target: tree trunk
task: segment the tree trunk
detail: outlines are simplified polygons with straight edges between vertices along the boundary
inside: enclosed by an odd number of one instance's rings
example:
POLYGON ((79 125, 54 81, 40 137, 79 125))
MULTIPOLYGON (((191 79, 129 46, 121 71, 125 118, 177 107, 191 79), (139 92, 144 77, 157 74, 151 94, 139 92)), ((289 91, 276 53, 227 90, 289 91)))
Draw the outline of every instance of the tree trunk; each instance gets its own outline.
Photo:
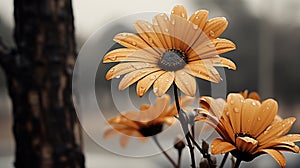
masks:
POLYGON ((14 37, 16 45, 16 49, 11 50, 0 44, 0 62, 3 67, 7 77, 8 89, 12 101, 14 122, 13 131, 16 145, 15 160, 14 164, 16 168, 80 168, 84 167, 84 157, 82 151, 80 129, 72 102, 71 92, 72 76, 72 72, 76 53, 75 48, 74 29, 72 5, 71 0, 14 0, 14 10, 15 24, 14 37))

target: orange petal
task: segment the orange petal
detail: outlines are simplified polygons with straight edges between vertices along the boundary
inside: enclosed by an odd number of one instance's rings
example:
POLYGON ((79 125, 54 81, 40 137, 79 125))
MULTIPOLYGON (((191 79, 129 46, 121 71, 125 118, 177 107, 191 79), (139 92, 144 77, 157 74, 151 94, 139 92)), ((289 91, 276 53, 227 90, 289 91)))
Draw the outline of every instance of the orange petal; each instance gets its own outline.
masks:
POLYGON ((224 31, 227 27, 228 23, 226 19, 227 18, 222 17, 218 17, 216 18, 210 19, 206 24, 204 28, 204 33, 210 38, 216 38, 220 36, 224 31))
POLYGON ((162 74, 166 72, 162 70, 156 72, 154 72, 146 76, 139 81, 138 82, 136 87, 136 91, 139 96, 143 96, 148 90, 158 77, 162 75, 162 74))
POLYGON ((169 29, 170 23, 169 19, 167 15, 163 13, 156 15, 153 19, 153 28, 157 36, 162 44, 163 44, 164 48, 168 49, 172 49, 172 43, 170 35, 170 31, 169 29))
POLYGON ((252 150, 256 148, 258 145, 258 141, 252 138, 245 136, 247 137, 237 137, 236 140, 236 145, 239 150, 243 152, 253 153, 252 152, 252 150))
POLYGON ((173 49, 175 49, 185 51, 185 49, 189 47, 187 43, 186 44, 186 40, 188 32, 188 28, 187 28, 189 25, 188 21, 185 19, 176 15, 171 14, 170 19, 170 34, 172 42, 173 49))
POLYGON ((195 12, 189 19, 189 21, 198 26, 200 28, 198 29, 203 29, 206 23, 208 17, 208 13, 210 13, 206 10, 199 10, 195 12))
POLYGON ((182 70, 180 70, 175 72, 175 83, 181 91, 185 94, 189 96, 195 96, 196 90, 196 82, 195 78, 190 75, 184 71, 182 70))
POLYGON ((274 158, 277 163, 283 168, 286 166, 286 162, 285 158, 282 153, 276 150, 270 149, 265 149, 261 150, 261 152, 269 154, 270 156, 274 158))
POLYGON ((211 145, 211 153, 214 155, 219 154, 223 154, 231 151, 237 148, 230 143, 226 142, 221 139, 218 138, 214 140, 211 145))
POLYGON ((155 67, 158 65, 154 64, 147 63, 141 62, 131 62, 127 63, 121 63, 113 67, 108 71, 106 75, 106 79, 109 80, 118 76, 131 72, 136 70, 146 68, 155 67))
POLYGON ((158 54, 157 52, 150 47, 148 43, 144 41, 141 37, 135 34, 131 33, 119 33, 114 37, 114 41, 115 41, 123 46, 124 46, 130 49, 140 50, 140 49, 144 50, 147 49, 147 52, 154 54, 158 54))
POLYGON ((171 14, 173 14, 183 18, 187 19, 187 14, 186 10, 183 5, 177 5, 172 9, 171 14))
POLYGON ((134 25, 134 26, 136 30, 139 34, 143 40, 147 42, 151 48, 155 49, 159 54, 163 53, 165 48, 157 36, 153 28, 152 24, 149 23, 149 22, 142 20, 138 20, 134 25))
POLYGON ((188 65, 187 64, 183 70, 193 76, 206 80, 213 82, 218 83, 221 81, 221 78, 217 70, 210 64, 206 64, 195 62, 190 62, 188 65))
POLYGON ((280 122, 278 122, 270 126, 261 134, 257 137, 257 140, 259 140, 261 144, 262 145, 266 144, 271 141, 287 133, 291 128, 296 119, 297 118, 292 117, 290 118, 288 118, 280 122))
POLYGON ((156 96, 161 96, 169 89, 172 84, 174 80, 175 75, 174 72, 165 72, 165 73, 158 77, 158 79, 154 82, 153 86, 153 90, 156 96))
MULTIPOLYGON (((191 52, 188 53, 189 57, 189 61, 200 60, 200 59, 209 58, 214 58, 216 55, 228 52, 233 50, 237 48, 236 47, 234 43, 229 40, 225 39, 218 39, 208 40, 202 39, 202 43, 192 48, 191 52)), ((200 40, 199 38, 197 41, 200 40)))
POLYGON ((253 124, 252 134, 253 134, 252 136, 256 137, 264 131, 273 121, 278 111, 278 105, 276 101, 272 99, 268 99, 264 101, 263 101, 261 105, 260 110, 255 112, 255 118, 259 119, 264 122, 258 122, 255 124, 253 124))
POLYGON ((123 90, 129 86, 142 78, 147 75, 153 72, 160 70, 159 68, 143 68, 145 69, 140 69, 129 73, 125 75, 121 81, 120 80, 119 86, 119 90, 123 90))
POLYGON ((230 93, 227 97, 227 103, 229 112, 229 116, 231 124, 235 134, 237 134, 241 132, 241 122, 242 108, 244 103, 244 99, 243 96, 237 93, 230 93))
POLYGON ((241 129, 242 133, 244 133, 252 135, 252 130, 255 124, 256 124, 259 122, 265 122, 258 118, 255 118, 256 111, 259 111, 261 105, 259 101, 251 99, 245 99, 244 104, 242 109, 241 120, 242 118, 241 125, 242 126, 241 129))
POLYGON ((130 136, 134 134, 134 132, 132 131, 130 132, 126 135, 122 135, 120 138, 120 144, 122 148, 124 148, 128 145, 129 141, 129 139, 132 137, 130 136))

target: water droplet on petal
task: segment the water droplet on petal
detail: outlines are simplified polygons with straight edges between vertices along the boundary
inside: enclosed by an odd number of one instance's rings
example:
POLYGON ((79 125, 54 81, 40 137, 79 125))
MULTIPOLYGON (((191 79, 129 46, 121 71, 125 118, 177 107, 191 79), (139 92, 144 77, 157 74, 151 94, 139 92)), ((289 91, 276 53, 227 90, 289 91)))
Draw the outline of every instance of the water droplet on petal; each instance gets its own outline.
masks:
POLYGON ((210 42, 206 45, 210 48, 214 48, 216 46, 212 43, 210 42))
POLYGON ((175 21, 174 18, 171 22, 172 25, 175 25, 175 21))
POLYGON ((195 19, 199 19, 199 16, 196 16, 195 19))
POLYGON ((141 87, 143 86, 139 87, 139 91, 140 93, 144 93, 145 89, 146 91, 145 87, 141 87))
POLYGON ((259 121, 262 119, 259 117, 256 119, 259 121))
POLYGON ((170 12, 173 14, 176 12, 173 10, 170 12))
POLYGON ((120 34, 124 37, 125 37, 129 34, 125 33, 120 34))
POLYGON ((157 93, 158 91, 158 87, 154 87, 153 90, 154 93, 157 93))
POLYGON ((232 106, 234 104, 234 100, 231 100, 230 103, 232 106))
POLYGON ((194 24, 193 23, 193 27, 196 31, 198 29, 198 25, 194 24))
POLYGON ((117 76, 115 78, 119 79, 117 78, 120 78, 120 75, 117 76))
POLYGON ((150 25, 146 26, 150 29, 153 27, 150 25))
POLYGON ((229 112, 227 110, 226 115, 229 116, 229 112))
POLYGON ((251 104, 254 106, 256 106, 256 102, 253 101, 251 104))
POLYGON ((155 20, 152 22, 154 23, 152 24, 157 26, 158 24, 156 20, 155 20))
POLYGON ((138 44, 134 41, 133 40, 132 45, 136 46, 138 44))
POLYGON ((169 31, 167 27, 165 30, 167 33, 169 31))
POLYGON ((161 13, 160 16, 164 16, 164 13, 161 13))
POLYGON ((234 109, 234 112, 238 113, 239 111, 239 110, 236 106, 234 109))
POLYGON ((108 71, 111 73, 115 71, 115 68, 112 68, 108 71))
POLYGON ((213 37, 215 36, 215 32, 214 31, 210 31, 209 34, 212 38, 213 37))
POLYGON ((185 72, 182 71, 180 74, 181 75, 185 75, 185 72))
POLYGON ((154 76, 153 74, 150 78, 151 80, 155 80, 156 78, 155 74, 154 76))
POLYGON ((180 15, 183 17, 185 17, 185 14, 183 13, 180 15))
POLYGON ((108 59, 112 61, 114 61, 118 58, 116 57, 109 57, 108 59))

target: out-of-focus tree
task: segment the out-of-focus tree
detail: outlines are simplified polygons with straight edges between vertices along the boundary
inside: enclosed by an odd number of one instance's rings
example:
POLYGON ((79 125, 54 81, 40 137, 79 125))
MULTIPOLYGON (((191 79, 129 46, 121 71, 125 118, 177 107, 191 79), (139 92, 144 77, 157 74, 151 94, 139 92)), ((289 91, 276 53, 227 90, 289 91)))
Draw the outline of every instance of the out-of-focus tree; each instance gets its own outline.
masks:
POLYGON ((80 133, 80 129, 72 102, 71 91, 72 72, 76 53, 76 47, 74 35, 74 20, 71 0, 30 0, 26 1, 18 0, 14 0, 14 16, 15 20, 14 37, 16 48, 12 49, 8 48, 1 42, 0 47, 0 62, 6 74, 8 90, 12 101, 13 111, 13 131, 16 145, 14 166, 17 168, 80 168, 84 167, 84 156, 82 152, 82 142, 80 133))

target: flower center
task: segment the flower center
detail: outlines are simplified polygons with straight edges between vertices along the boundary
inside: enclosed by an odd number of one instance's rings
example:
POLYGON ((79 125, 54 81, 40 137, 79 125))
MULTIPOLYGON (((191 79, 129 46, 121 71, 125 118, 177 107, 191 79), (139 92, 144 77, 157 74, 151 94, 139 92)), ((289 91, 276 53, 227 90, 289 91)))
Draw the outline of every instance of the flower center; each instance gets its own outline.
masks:
POLYGON ((156 125, 152 125, 140 128, 139 131, 144 137, 152 136, 157 134, 161 132, 163 127, 163 124, 154 124, 156 125))
POLYGON ((158 62, 158 66, 162 69, 166 71, 174 71, 182 69, 186 64, 187 62, 187 57, 186 53, 183 52, 179 50, 173 49, 172 50, 168 50, 165 52, 163 54, 161 58, 158 62))

